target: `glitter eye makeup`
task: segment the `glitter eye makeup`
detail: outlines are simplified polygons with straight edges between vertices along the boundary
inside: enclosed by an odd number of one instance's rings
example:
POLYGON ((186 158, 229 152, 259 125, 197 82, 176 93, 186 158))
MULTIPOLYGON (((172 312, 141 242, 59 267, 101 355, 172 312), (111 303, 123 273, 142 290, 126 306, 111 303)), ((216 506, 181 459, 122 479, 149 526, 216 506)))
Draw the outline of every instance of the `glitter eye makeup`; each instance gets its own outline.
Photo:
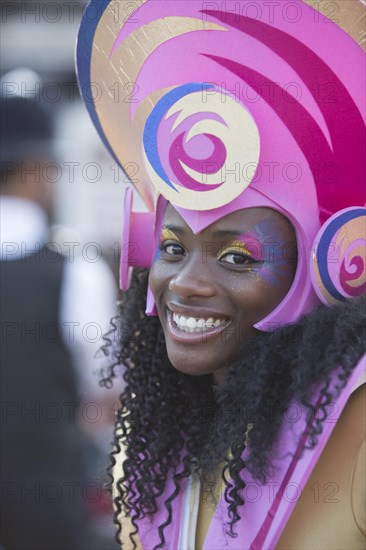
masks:
POLYGON ((160 234, 159 245, 156 252, 155 259, 160 259, 163 252, 164 253, 169 256, 177 256, 181 254, 183 248, 178 237, 171 229, 167 227, 163 227, 160 234), (173 250, 175 246, 175 253, 173 250), (170 249, 170 251, 167 250, 170 249))
POLYGON ((260 241, 252 235, 248 233, 244 233, 238 237, 236 242, 239 243, 247 249, 247 254, 251 256, 254 260, 259 261, 264 261, 264 248, 260 241))
MULTIPOLYGON (((271 219, 266 219, 255 225, 249 230, 235 236, 232 241, 223 243, 218 248, 217 259, 221 262, 234 267, 250 269, 255 275, 267 283, 277 285, 285 270, 285 265, 289 260, 285 257, 284 250, 284 242, 278 240, 278 238, 274 241, 273 235, 278 234, 271 219)), ((155 259, 160 258, 163 252, 167 256, 181 256, 183 246, 180 239, 170 226, 163 226, 160 235, 160 244, 156 254, 155 259)), ((221 234, 226 232, 221 230, 217 232, 221 234)))
MULTIPOLYGON (((225 256, 234 255, 242 256, 250 260, 255 260, 255 257, 247 246, 245 242, 237 239, 226 245, 220 251, 218 256, 218 260, 222 260, 225 256)), ((236 263, 234 262, 227 262, 230 263, 236 263)))
POLYGON ((167 227, 163 227, 160 236, 160 244, 164 243, 164 241, 170 240, 174 240, 178 242, 180 242, 179 238, 177 236, 172 230, 167 227))

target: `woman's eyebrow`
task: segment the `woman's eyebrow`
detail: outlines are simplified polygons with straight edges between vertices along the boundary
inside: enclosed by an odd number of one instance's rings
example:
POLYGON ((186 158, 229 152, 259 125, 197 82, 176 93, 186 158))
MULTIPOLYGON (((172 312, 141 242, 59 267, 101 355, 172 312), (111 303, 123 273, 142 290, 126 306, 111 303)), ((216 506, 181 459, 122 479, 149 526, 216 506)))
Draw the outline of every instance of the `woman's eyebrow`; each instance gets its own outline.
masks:
POLYGON ((215 237, 233 236, 236 237, 242 236, 246 233, 244 231, 232 230, 226 230, 222 229, 224 230, 217 230, 212 233, 212 236, 215 237))
MULTIPOLYGON (((246 234, 246 232, 242 230, 222 229, 211 232, 213 238, 232 237, 241 237, 243 238, 246 234)), ((186 233, 186 229, 184 227, 175 225, 165 224, 161 227, 161 231, 165 230, 163 229, 169 230, 178 234, 183 235, 186 233)))
POLYGON ((183 235, 185 233, 185 229, 183 227, 167 224, 166 224, 161 227, 161 231, 165 230, 163 229, 169 230, 176 233, 183 235))
MULTIPOLYGON (((238 230, 226 230, 222 229, 224 230, 217 230, 212 233, 212 236, 218 238, 227 236, 231 236, 235 237, 242 236, 245 232, 238 230)), ((182 235, 186 232, 184 228, 183 227, 169 224, 166 224, 162 226, 162 230, 166 229, 171 231, 182 235)))

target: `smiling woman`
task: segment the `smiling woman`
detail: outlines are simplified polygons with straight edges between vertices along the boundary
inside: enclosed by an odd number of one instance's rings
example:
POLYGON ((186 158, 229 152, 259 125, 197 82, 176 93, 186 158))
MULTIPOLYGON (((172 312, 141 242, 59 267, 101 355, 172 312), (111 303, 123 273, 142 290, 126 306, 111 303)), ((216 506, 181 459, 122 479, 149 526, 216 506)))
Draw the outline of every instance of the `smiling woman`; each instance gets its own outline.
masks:
POLYGON ((365 387, 363 379, 366 271, 365 266, 365 123, 364 54, 358 43, 362 15, 359 0, 331 2, 338 11, 324 14, 324 5, 312 0, 289 2, 284 10, 268 9, 267 2, 228 1, 220 4, 169 0, 137 0, 135 13, 126 21, 110 0, 91 0, 80 30, 77 54, 78 76, 85 103, 101 137, 124 170, 139 167, 133 181, 149 212, 132 212, 132 190, 126 191, 121 266, 121 287, 126 291, 104 349, 113 362, 102 381, 110 386, 122 366, 125 385, 116 422, 110 486, 113 491, 117 537, 123 548, 199 550, 324 549, 365 548, 364 496, 365 387), (104 92, 97 100, 87 92, 96 82, 104 92), (122 84, 118 102, 114 94, 116 79, 122 84), (118 349, 111 342, 118 335, 118 349))

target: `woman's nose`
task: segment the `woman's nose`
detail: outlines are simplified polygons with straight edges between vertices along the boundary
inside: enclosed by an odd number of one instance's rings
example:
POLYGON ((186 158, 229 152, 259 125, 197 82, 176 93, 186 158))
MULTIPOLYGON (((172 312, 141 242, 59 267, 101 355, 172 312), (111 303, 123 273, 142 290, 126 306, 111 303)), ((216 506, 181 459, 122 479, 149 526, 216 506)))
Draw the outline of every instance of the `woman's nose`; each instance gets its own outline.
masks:
POLYGON ((215 294, 215 286, 212 280, 212 275, 210 274, 208 262, 205 262, 194 257, 192 257, 171 279, 168 286, 171 291, 184 298, 189 298, 194 296, 211 297, 215 294))

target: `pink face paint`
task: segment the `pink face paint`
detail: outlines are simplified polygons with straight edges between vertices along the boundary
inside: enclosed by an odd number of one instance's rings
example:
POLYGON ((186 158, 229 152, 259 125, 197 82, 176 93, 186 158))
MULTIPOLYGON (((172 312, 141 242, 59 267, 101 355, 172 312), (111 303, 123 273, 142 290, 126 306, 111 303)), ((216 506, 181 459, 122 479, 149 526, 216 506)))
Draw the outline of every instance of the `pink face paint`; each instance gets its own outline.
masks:
POLYGON ((238 236, 237 240, 243 243, 246 247, 255 260, 259 261, 263 261, 265 256, 264 255, 264 248, 262 243, 256 238, 248 233, 244 233, 238 236))

